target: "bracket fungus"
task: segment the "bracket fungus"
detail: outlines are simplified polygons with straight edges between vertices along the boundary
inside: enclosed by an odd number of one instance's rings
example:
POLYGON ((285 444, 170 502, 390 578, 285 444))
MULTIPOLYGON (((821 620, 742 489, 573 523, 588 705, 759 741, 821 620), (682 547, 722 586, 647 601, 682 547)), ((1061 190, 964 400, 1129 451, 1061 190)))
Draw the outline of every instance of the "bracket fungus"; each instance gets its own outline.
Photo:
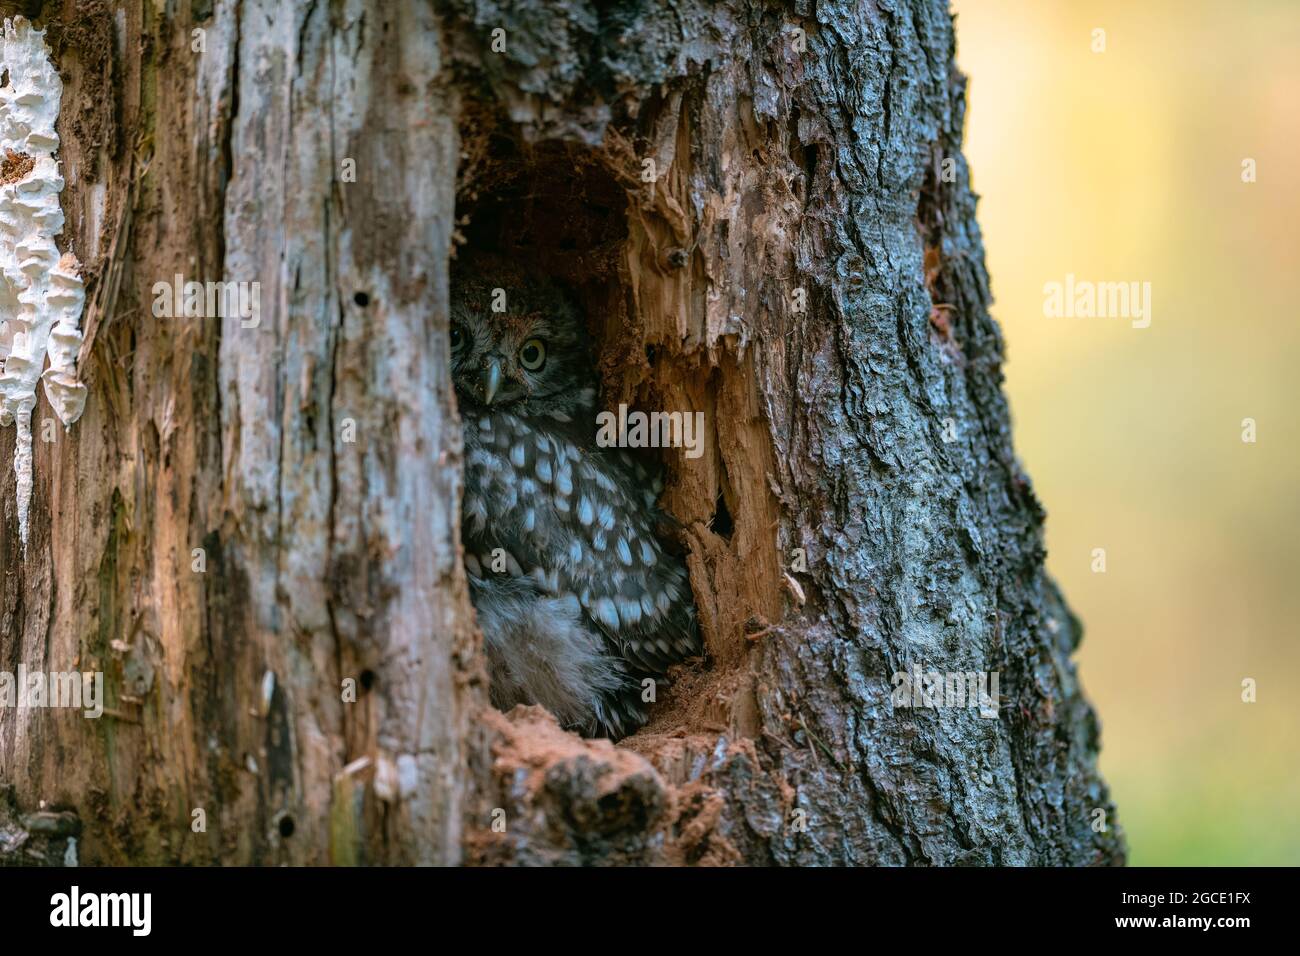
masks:
POLYGON ((54 240, 65 224, 59 198, 64 185, 54 154, 60 144, 54 125, 59 113, 62 85, 41 32, 20 17, 5 21, 0 59, 8 78, 0 90, 0 266, 0 425, 17 424, 17 439, 14 459, 20 537, 26 546, 33 480, 32 413, 35 407, 37 380, 42 380, 48 402, 66 428, 80 417, 86 400, 86 387, 76 377, 76 361, 82 342, 80 322, 85 296, 77 259, 70 252, 60 255, 54 240))

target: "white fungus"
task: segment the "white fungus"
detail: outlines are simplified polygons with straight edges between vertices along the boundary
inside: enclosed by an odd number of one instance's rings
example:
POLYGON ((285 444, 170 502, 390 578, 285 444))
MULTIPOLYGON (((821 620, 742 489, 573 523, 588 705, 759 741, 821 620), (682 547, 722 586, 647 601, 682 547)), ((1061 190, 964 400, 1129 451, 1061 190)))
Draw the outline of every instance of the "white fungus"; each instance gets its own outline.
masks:
POLYGON ((0 88, 0 156, 5 174, 0 178, 0 425, 17 424, 17 439, 14 459, 21 540, 26 546, 33 475, 31 416, 36 403, 36 380, 43 380, 47 400, 65 428, 80 418, 86 399, 86 387, 76 379, 76 359, 82 344, 80 325, 85 293, 76 258, 70 252, 60 256, 54 241, 65 221, 58 197, 64 186, 54 154, 60 144, 54 126, 59 112, 62 88, 41 31, 37 31, 23 18, 5 19, 0 61, 8 80, 0 88))

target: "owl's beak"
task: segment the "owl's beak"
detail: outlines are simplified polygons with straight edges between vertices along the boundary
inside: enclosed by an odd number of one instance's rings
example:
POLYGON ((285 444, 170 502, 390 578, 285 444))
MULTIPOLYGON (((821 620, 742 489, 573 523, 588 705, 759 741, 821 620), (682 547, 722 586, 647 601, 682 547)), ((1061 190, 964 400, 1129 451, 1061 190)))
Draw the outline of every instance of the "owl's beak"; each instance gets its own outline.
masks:
POLYGON ((501 364, 500 359, 492 358, 484 370, 482 379, 484 404, 490 405, 498 391, 501 381, 501 364))

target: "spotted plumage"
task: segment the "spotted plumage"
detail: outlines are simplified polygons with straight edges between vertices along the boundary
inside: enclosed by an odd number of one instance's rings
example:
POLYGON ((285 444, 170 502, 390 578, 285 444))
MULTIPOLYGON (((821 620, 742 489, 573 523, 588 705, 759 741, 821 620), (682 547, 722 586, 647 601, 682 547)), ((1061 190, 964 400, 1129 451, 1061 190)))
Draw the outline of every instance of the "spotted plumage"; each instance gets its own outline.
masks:
POLYGON ((668 665, 701 652, 690 585, 681 557, 666 548, 656 533, 666 520, 656 507, 661 485, 643 463, 625 450, 600 448, 596 442, 597 389, 585 329, 569 297, 557 285, 494 258, 462 264, 453 275, 451 318, 452 371, 464 430, 465 464, 462 535, 472 598, 485 639, 495 706, 537 702, 554 712, 564 725, 590 735, 625 736, 647 721, 643 680, 661 681, 668 665))

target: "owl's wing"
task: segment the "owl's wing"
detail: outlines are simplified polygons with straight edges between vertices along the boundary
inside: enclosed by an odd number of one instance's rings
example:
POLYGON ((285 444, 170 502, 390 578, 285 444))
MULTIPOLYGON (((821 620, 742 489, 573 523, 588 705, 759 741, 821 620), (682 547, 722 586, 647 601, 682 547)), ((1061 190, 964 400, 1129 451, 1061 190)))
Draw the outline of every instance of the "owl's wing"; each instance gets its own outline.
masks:
POLYGON ((466 547, 480 562, 491 560, 493 547, 505 550, 503 571, 532 576, 545 592, 575 595, 590 622, 636 670, 662 675, 668 665, 702 652, 688 576, 682 560, 664 549, 655 535, 657 489, 649 474, 625 452, 587 448, 561 434, 535 429, 510 416, 499 415, 466 425, 477 429, 467 457, 467 488, 464 511, 466 547))
POLYGON ((665 550, 655 534, 662 517, 656 507, 660 484, 626 451, 599 452, 579 447, 575 468, 574 511, 577 526, 587 532, 581 542, 588 567, 595 572, 580 577, 584 586, 578 592, 579 600, 590 619, 636 669, 648 674, 662 674, 670 664, 701 653, 695 610, 687 571, 681 558, 665 550))

